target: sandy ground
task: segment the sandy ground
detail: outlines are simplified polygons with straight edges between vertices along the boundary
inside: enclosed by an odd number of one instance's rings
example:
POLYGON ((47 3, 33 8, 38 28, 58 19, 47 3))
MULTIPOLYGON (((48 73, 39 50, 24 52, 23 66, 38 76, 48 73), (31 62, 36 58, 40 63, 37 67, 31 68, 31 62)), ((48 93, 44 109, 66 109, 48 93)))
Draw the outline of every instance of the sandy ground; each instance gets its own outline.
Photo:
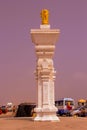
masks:
POLYGON ((9 113, 7 116, 2 115, 0 118, 0 130, 87 130, 87 117, 83 118, 85 117, 58 117, 60 118, 60 122, 36 122, 31 120, 31 118, 17 118, 10 116, 9 117, 9 113))

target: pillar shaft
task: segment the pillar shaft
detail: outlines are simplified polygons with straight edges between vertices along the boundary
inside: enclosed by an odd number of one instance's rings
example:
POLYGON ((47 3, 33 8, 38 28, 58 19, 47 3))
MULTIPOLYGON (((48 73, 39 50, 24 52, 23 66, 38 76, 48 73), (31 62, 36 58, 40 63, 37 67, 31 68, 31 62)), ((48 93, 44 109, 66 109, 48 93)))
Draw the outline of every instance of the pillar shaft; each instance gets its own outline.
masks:
POLYGON ((56 76, 55 75, 56 72, 54 68, 53 59, 55 48, 55 43, 57 42, 59 35, 60 31, 57 29, 58 30, 47 28, 42 28, 42 26, 41 25, 41 29, 32 29, 31 32, 32 41, 35 45, 36 57, 37 57, 36 70, 35 74, 37 82, 37 100, 37 108, 35 110, 37 114, 37 116, 35 118, 36 121, 57 121, 59 120, 57 116, 56 115, 57 108, 55 106, 55 95, 54 91, 55 91, 54 81, 56 76))

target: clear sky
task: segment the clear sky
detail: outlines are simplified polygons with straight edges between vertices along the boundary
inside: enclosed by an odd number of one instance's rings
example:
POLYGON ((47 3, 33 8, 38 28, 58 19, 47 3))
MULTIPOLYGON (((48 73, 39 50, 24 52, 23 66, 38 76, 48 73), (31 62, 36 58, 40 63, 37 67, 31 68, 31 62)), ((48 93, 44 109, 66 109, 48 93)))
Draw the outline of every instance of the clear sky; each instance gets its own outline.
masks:
POLYGON ((41 10, 45 8, 50 11, 50 24, 52 29, 60 29, 61 32, 59 40, 56 44, 56 48, 54 58, 54 65, 57 72, 56 76, 55 87, 55 99, 63 97, 71 97, 77 100, 81 98, 87 99, 87 0, 0 0, 0 104, 4 104, 8 102, 12 102, 16 103, 33 101, 34 103, 36 100, 36 86, 35 77, 34 73, 36 65, 36 57, 35 52, 34 45, 31 40, 30 29, 36 29, 40 28, 41 21, 40 14, 41 10))

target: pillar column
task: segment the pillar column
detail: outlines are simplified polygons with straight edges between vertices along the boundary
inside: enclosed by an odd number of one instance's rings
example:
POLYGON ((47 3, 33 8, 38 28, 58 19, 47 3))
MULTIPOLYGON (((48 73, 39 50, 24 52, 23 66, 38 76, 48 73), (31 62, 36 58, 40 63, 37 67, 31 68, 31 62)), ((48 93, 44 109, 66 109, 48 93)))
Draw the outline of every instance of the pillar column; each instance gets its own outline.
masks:
MULTIPOLYGON (((55 48, 55 44, 57 41, 59 37, 60 30, 58 29, 50 29, 50 25, 49 24, 47 25, 40 25, 40 29, 31 29, 31 37, 32 41, 35 45, 36 56, 37 60, 36 65, 36 70, 35 74, 37 83, 37 86, 36 84, 38 90, 37 91, 37 107, 35 109, 37 115, 34 120, 37 121, 59 121, 59 119, 56 115, 57 108, 55 106, 55 87, 54 82, 56 77, 55 74, 56 72, 54 68, 53 59, 55 48)), ((45 22, 46 24, 46 21, 45 22)))

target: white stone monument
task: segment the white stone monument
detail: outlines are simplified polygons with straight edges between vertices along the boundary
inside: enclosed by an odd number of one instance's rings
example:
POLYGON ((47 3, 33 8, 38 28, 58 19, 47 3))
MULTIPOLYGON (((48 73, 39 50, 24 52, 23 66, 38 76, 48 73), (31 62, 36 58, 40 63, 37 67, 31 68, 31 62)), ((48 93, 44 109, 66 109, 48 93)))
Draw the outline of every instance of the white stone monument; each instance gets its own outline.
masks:
POLYGON ((32 41, 35 45, 36 54, 37 58, 36 69, 35 75, 36 75, 37 86, 36 84, 37 90, 37 107, 35 108, 36 116, 34 119, 36 121, 59 121, 59 119, 56 115, 57 108, 55 106, 55 91, 54 93, 55 89, 54 82, 56 76, 55 75, 56 72, 54 68, 53 59, 54 52, 55 48, 55 44, 57 41, 59 37, 60 30, 58 29, 50 29, 50 25, 48 23, 48 18, 49 14, 48 10, 45 9, 41 11, 42 23, 40 26, 40 29, 31 29, 31 35, 32 41))

